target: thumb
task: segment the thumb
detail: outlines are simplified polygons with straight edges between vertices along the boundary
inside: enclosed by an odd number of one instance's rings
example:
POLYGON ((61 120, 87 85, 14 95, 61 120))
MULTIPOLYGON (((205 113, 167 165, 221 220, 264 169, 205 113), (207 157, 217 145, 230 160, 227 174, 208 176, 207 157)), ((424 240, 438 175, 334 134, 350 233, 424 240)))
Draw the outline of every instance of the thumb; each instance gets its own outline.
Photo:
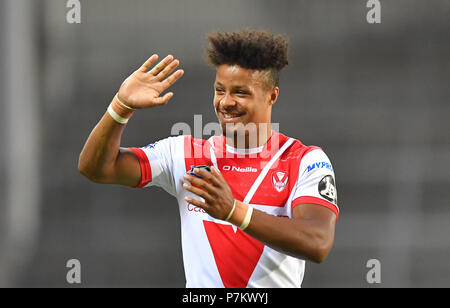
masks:
POLYGON ((172 92, 168 92, 170 93, 166 93, 163 97, 159 97, 155 99, 154 100, 154 105, 163 105, 167 104, 169 100, 173 97, 174 93, 172 92))

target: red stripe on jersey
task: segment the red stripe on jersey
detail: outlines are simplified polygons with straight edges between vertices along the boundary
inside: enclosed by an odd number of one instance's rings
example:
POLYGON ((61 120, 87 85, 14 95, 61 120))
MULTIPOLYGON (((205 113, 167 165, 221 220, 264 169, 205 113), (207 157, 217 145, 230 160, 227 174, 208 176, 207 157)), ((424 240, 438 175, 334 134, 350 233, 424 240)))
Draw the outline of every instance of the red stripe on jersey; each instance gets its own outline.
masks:
POLYGON ((336 218, 338 219, 339 215, 339 211, 337 206, 332 203, 322 199, 316 197, 308 196, 301 196, 303 197, 299 197, 292 201, 292 211, 297 205, 302 204, 314 204, 323 206, 331 210, 336 214, 336 218))
MULTIPOLYGON (((242 201, 243 200, 264 167, 278 151, 289 138, 274 131, 272 136, 263 148, 261 152, 253 154, 239 154, 228 152, 225 145, 226 141, 224 136, 213 137, 213 141, 217 158, 217 164, 220 171, 229 185, 235 198, 242 201)), ((285 156, 281 156, 276 162, 264 179, 252 198, 251 203, 270 206, 283 207, 287 200, 289 195, 288 193, 290 189, 287 187, 278 193, 273 186, 271 174, 276 170, 281 173, 281 169, 275 169, 279 165, 279 161, 285 156)), ((283 165, 285 169, 289 163, 285 161, 283 165)), ((292 147, 284 152, 286 153, 291 151, 292 147)))
MULTIPOLYGON (((299 169, 301 161, 306 154, 314 150, 322 148, 314 146, 306 146, 296 139, 293 144, 285 151, 273 165, 255 193, 250 203, 268 206, 283 207, 286 203, 290 194, 295 187, 299 174, 299 169)), ((281 148, 285 142, 286 142, 290 139, 282 134, 279 134, 278 137, 280 144, 278 148, 281 148)))
POLYGON ((302 158, 307 154, 312 151, 315 150, 322 150, 322 148, 315 146, 308 146, 305 152, 303 153, 302 158))
POLYGON ((243 288, 247 287, 248 282, 264 250, 264 244, 248 235, 239 229, 235 233, 232 226, 220 224, 209 221, 203 221, 204 227, 212 250, 216 265, 222 281, 226 288, 243 288))
POLYGON ((191 136, 185 136, 184 141, 184 150, 185 164, 186 172, 190 170, 192 166, 207 165, 212 166, 213 164, 210 158, 210 147, 209 143, 202 139, 195 139, 191 136))
POLYGON ((152 181, 152 175, 151 166, 147 156, 143 150, 138 148, 130 148, 136 155, 138 159, 140 165, 141 171, 141 178, 140 183, 134 188, 141 188, 145 186, 152 181))
MULTIPOLYGON (((258 188, 251 200, 250 203, 268 206, 284 207, 289 197, 290 193, 294 187, 298 176, 298 171, 301 158, 303 152, 306 147, 300 142, 296 140, 285 151, 272 166, 258 188)), ((279 149, 290 139, 282 134, 276 133, 278 134, 277 138, 280 143, 277 148, 279 149)), ((277 149, 271 149, 271 157, 268 157, 269 161, 272 156, 276 155, 277 149)))

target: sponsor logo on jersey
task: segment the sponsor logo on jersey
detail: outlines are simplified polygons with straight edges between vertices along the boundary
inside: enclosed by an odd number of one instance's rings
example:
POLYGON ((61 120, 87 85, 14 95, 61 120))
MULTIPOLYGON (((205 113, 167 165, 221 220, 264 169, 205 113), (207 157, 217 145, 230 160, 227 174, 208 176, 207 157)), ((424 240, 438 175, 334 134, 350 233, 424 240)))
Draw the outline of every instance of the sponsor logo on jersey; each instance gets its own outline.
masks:
POLYGON ((191 204, 192 203, 187 203, 187 209, 189 212, 200 213, 206 214, 205 213, 207 212, 203 209, 198 207, 191 204))
POLYGON ((222 167, 223 172, 224 171, 233 171, 246 173, 247 172, 257 172, 259 171, 255 168, 249 167, 244 168, 233 166, 226 165, 222 167))
POLYGON ((326 168, 332 171, 333 171, 332 165, 330 163, 326 162, 317 162, 312 164, 308 166, 307 167, 307 172, 309 172, 317 168, 317 169, 326 168))
POLYGON ((152 149, 159 143, 157 142, 150 144, 145 147, 145 149, 152 149))
POLYGON ((276 171, 272 173, 272 183, 275 189, 279 192, 283 191, 284 190, 286 186, 288 181, 288 177, 286 172, 276 171))
POLYGON ((318 188, 319 194, 327 200, 335 204, 337 203, 337 193, 335 185, 334 178, 330 175, 326 175, 328 176, 323 177, 321 181, 319 183, 318 188))

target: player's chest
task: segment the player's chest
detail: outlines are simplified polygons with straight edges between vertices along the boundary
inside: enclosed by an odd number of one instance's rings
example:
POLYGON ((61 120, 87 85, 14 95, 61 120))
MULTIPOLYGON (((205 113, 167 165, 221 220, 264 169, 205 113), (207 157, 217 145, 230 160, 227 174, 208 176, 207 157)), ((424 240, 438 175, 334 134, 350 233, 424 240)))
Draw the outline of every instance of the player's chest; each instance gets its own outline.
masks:
POLYGON ((267 172, 263 172, 264 168, 268 162, 267 160, 253 159, 228 159, 224 158, 217 160, 217 166, 229 185, 236 199, 243 200, 251 189, 255 190, 253 195, 249 203, 254 204, 274 206, 284 206, 288 199, 291 191, 294 186, 297 174, 292 174, 291 165, 288 161, 282 162, 278 162, 271 167, 267 172))

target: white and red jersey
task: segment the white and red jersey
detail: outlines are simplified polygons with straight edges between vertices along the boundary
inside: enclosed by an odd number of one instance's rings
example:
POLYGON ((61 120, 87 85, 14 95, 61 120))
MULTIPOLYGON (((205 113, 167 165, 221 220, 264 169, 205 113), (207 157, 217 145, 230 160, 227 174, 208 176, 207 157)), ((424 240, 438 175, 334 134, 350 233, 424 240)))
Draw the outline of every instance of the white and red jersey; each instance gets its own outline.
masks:
POLYGON ((267 144, 259 148, 245 150, 233 148, 225 144, 225 136, 212 136, 209 140, 195 139, 191 136, 170 137, 142 148, 132 148, 140 162, 142 174, 141 182, 137 187, 159 186, 177 198, 181 217, 182 247, 185 272, 188 287, 300 287, 304 275, 305 261, 281 253, 261 243, 230 223, 211 217, 203 210, 188 203, 183 199, 188 196, 203 200, 182 188, 183 175, 194 166, 206 165, 215 166, 223 175, 230 187, 235 198, 257 209, 276 216, 291 218, 293 209, 297 204, 310 203, 326 207, 339 216, 333 170, 327 155, 318 147, 304 145, 299 141, 285 136, 279 133, 274 132, 267 144))

